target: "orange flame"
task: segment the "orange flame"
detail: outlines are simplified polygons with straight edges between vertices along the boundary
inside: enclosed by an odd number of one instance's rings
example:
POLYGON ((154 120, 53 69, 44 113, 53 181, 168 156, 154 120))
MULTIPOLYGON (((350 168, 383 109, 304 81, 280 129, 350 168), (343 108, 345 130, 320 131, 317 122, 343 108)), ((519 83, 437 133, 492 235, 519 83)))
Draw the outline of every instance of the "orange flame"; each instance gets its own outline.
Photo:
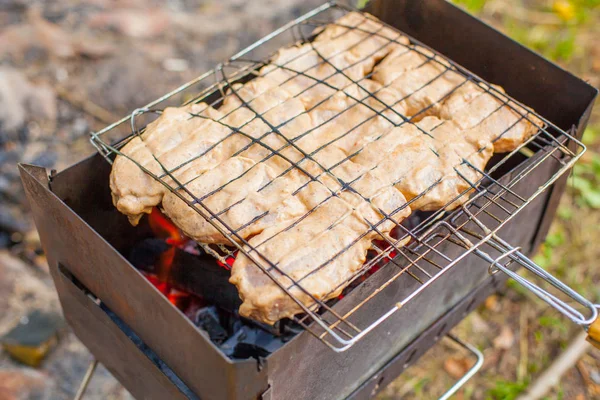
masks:
MULTIPOLYGON (((169 249, 161 254, 157 266, 157 277, 160 282, 167 284, 171 267, 173 263, 177 246, 184 244, 186 239, 177 227, 172 224, 160 211, 158 208, 154 207, 149 217, 149 225, 156 237, 163 239, 170 245, 169 249)), ((170 288, 165 288, 168 292, 170 288)))

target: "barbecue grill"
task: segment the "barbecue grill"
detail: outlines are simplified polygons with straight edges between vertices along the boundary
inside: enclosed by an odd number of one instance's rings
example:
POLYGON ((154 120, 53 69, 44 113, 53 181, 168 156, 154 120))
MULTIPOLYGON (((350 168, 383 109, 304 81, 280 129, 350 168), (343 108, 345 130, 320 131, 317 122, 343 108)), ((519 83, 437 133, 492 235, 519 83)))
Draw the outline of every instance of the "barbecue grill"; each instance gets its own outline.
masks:
MULTIPOLYGON (((149 235, 149 226, 134 227, 113 207, 108 182, 111 163, 122 147, 165 107, 201 101, 218 106, 226 95, 235 95, 235 82, 248 82, 276 48, 298 41, 311 42, 313 32, 352 9, 344 5, 329 2, 279 29, 197 78, 91 136, 99 153, 61 172, 48 175, 43 168, 21 164, 21 175, 67 320, 90 351, 138 398, 365 398, 375 395, 511 276, 574 322, 588 329, 597 318, 597 307, 539 268, 527 256, 543 241, 565 186, 567 173, 586 148, 580 141, 598 91, 442 0, 371 2, 367 11, 408 36, 412 42, 434 51, 427 60, 464 76, 464 83, 475 82, 515 111, 524 104, 538 110, 521 116, 530 122, 541 120, 538 133, 512 152, 495 156, 477 182, 468 181, 472 197, 457 210, 420 213, 396 227, 397 238, 381 235, 364 266, 351 277, 342 296, 327 302, 313 298, 313 305, 307 306, 287 287, 280 285, 305 313, 270 327, 242 319, 231 309, 227 286, 207 286, 205 281, 219 281, 218 263, 225 267, 240 251, 253 261, 260 255, 200 199, 187 192, 185 183, 168 181, 173 171, 153 176, 230 239, 232 246, 198 244, 194 251, 178 249, 177 281, 188 290, 208 298, 219 307, 202 310, 203 322, 189 318, 139 271, 131 255, 149 235), (514 272, 522 266, 548 284, 540 286, 514 272), (490 82, 502 85, 510 97, 506 98, 490 82), (216 309, 230 309, 226 317, 216 309), (542 287, 555 287, 561 295, 542 287)), ((276 282, 274 263, 267 269, 258 260, 255 264, 276 282)), ((302 290, 302 278, 292 285, 302 290)), ((384 104, 389 111, 395 104, 384 104)), ((401 123, 412 124, 412 117, 401 123)))

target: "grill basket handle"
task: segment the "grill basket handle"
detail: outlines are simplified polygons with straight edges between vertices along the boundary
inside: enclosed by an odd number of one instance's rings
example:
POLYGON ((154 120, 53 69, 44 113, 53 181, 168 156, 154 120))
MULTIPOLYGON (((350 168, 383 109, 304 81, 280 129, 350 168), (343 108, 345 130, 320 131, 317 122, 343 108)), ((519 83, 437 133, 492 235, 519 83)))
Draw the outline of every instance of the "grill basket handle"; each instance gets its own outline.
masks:
POLYGON ((576 324, 584 328, 588 333, 587 340, 600 350, 600 320, 598 310, 599 306, 593 303, 578 293, 573 289, 546 271, 522 253, 519 247, 513 247, 496 235, 492 235, 487 243, 503 254, 495 259, 481 249, 475 249, 474 253, 490 263, 489 272, 494 274, 500 271, 506 274, 576 324), (560 298, 513 271, 508 267, 513 263, 518 264, 555 288, 572 300, 590 311, 589 316, 585 315, 560 298))

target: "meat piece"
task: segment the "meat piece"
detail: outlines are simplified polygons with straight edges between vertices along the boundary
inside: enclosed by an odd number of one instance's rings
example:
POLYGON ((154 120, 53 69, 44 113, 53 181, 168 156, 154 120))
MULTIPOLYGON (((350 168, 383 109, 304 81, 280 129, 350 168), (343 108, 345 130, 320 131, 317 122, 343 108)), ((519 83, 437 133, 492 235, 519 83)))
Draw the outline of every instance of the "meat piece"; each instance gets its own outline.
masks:
POLYGON ((221 116, 219 112, 203 103, 177 108, 167 108, 158 119, 148 125, 142 135, 133 137, 121 150, 122 155, 118 155, 114 161, 110 177, 110 184, 114 206, 127 216, 133 225, 137 224, 143 213, 150 213, 152 208, 160 203, 167 189, 153 177, 147 174, 140 166, 150 173, 158 177, 165 176, 165 181, 172 184, 171 176, 176 178, 190 169, 199 174, 217 165, 230 156, 231 151, 223 140, 231 134, 230 130, 213 121, 221 116))
POLYGON ((465 85, 448 97, 441 109, 440 116, 445 119, 450 119, 462 129, 469 129, 481 124, 488 140, 492 140, 494 147, 494 152, 499 153, 509 152, 514 150, 545 126, 543 122, 531 114, 531 110, 526 109, 505 97, 503 88, 493 85, 489 89, 482 85, 470 83, 465 85))
MULTIPOLYGON (((471 185, 477 183, 480 177, 476 169, 482 170, 491 157, 493 148, 487 139, 462 131, 460 127, 450 122, 446 122, 434 117, 428 117, 415 125, 407 124, 394 129, 377 141, 370 144, 352 160, 369 169, 383 181, 396 187, 409 201, 412 209, 435 210, 445 207, 463 192, 471 189, 471 185), (475 168, 465 168, 464 160, 468 160, 475 168)), ((456 207, 460 202, 454 202, 451 208, 456 207)))
POLYGON ((365 79, 358 85, 354 85, 338 93, 318 106, 309 113, 315 127, 309 135, 299 140, 299 144, 311 151, 315 151, 319 147, 326 145, 337 147, 347 154, 351 154, 361 149, 367 144, 403 121, 404 110, 399 107, 392 109, 388 109, 385 102, 380 99, 393 95, 375 81, 365 79))
POLYGON ((481 172, 493 154, 493 147, 489 140, 483 135, 473 135, 471 131, 464 131, 458 126, 449 121, 437 126, 429 131, 433 138, 432 150, 435 154, 435 161, 415 169, 395 185, 408 199, 412 199, 411 208, 432 211, 442 209, 452 210, 468 200, 468 195, 477 184, 482 177, 481 172))
MULTIPOLYGON (((415 122, 429 115, 439 115, 446 97, 466 84, 466 78, 460 74, 456 70, 449 62, 434 54, 429 50, 421 46, 411 46, 406 48, 396 49, 374 68, 372 78, 390 90, 395 91, 395 103, 389 104, 400 106, 409 117, 415 122)), ((464 97, 463 91, 455 99, 464 97)))
POLYGON ((449 62, 418 45, 410 45, 406 38, 371 17, 351 12, 315 34, 314 41, 280 50, 255 78, 244 84, 231 84, 219 110, 200 104, 168 109, 139 136, 133 138, 116 158, 110 180, 114 203, 135 225, 143 213, 162 203, 166 215, 191 238, 204 243, 231 244, 227 237, 246 247, 233 264, 231 280, 238 288, 243 301, 239 314, 268 323, 302 312, 302 308, 279 287, 287 288, 304 307, 315 308, 315 300, 323 301, 337 296, 361 268, 373 240, 389 239, 389 232, 414 210, 453 209, 467 200, 493 153, 515 150, 543 125, 524 108, 507 99, 502 90, 468 80, 449 62), (160 177, 177 191, 169 192, 143 170, 160 177), (272 280, 263 270, 271 272, 272 280))
POLYGON ((286 288, 303 304, 309 307, 314 305, 311 295, 320 300, 336 296, 341 290, 335 291, 335 287, 344 283, 364 262, 372 237, 360 238, 360 234, 352 229, 352 225, 361 224, 361 219, 357 212, 341 199, 334 197, 315 210, 312 216, 289 223, 272 226, 250 240, 250 244, 256 251, 247 248, 251 256, 261 264, 261 269, 241 252, 233 265, 230 282, 236 285, 243 301, 239 311, 241 315, 260 321, 272 324, 282 318, 290 317, 302 311, 301 307, 276 284, 264 271, 268 271, 279 284, 286 288), (341 254, 332 262, 321 265, 334 258, 337 254, 341 254), (300 281, 302 289, 293 283, 300 281), (329 245, 323 246, 323 241, 329 245))
MULTIPOLYGON (((261 268, 241 252, 233 264, 231 282, 237 286, 243 301, 240 311, 241 315, 271 324, 282 318, 302 312, 302 308, 279 287, 276 283, 262 271, 269 270, 277 282, 290 290, 302 304, 309 308, 315 304, 313 299, 326 300, 337 296, 363 264, 368 250, 375 238, 381 239, 411 213, 403 195, 366 168, 350 161, 345 161, 330 171, 337 179, 325 173, 319 175, 319 181, 313 181, 302 188, 291 199, 304 206, 297 218, 270 224, 259 234, 253 237, 246 248, 252 258, 260 263, 261 268), (345 182, 353 190, 344 190, 339 180, 345 182)), ((334 150, 325 148, 325 153, 334 150)))
POLYGON ((329 25, 311 42, 280 50, 271 60, 269 64, 261 69, 260 74, 268 77, 294 96, 298 96, 309 110, 341 89, 350 86, 365 77, 373 68, 376 63, 396 48, 405 48, 409 42, 407 38, 387 27, 369 15, 352 12, 345 15, 333 24, 329 25))
MULTIPOLYGON (((363 265, 372 241, 379 235, 368 225, 378 223, 383 216, 375 212, 368 203, 360 201, 358 206, 351 204, 358 200, 347 191, 340 197, 329 196, 304 217, 271 226, 249 241, 250 247, 246 247, 252 260, 240 252, 233 266, 230 282, 236 285, 243 301, 239 311, 241 315, 271 324, 282 318, 289 317, 302 312, 302 308, 276 284, 285 287, 307 308, 315 307, 314 299, 323 301, 338 296, 354 275, 363 265), (273 280, 264 272, 269 271, 273 280), (252 259, 258 262, 261 267, 257 266, 252 259)), ((388 199, 386 213, 399 208, 404 204, 403 197, 399 194, 388 199), (399 204, 390 199, 401 200, 399 204)), ((396 216, 399 221, 411 212, 406 208, 396 216)), ((389 188, 385 193, 390 194, 389 188)))
MULTIPOLYGON (((464 107, 486 92, 486 88, 472 81, 467 80, 451 94, 446 98, 440 108, 438 117, 445 120, 449 120, 454 118, 458 119, 467 117, 468 119, 469 113, 465 111, 464 107)), ((482 117, 480 115, 487 115, 485 112, 481 113, 477 112, 475 120, 467 125, 461 124, 461 127, 466 128, 474 126, 481 121, 482 117)), ((492 111, 491 109, 488 113, 492 111)))
MULTIPOLYGON (((177 108, 167 108, 157 120, 151 123, 139 137, 135 137, 120 150, 124 154, 116 157, 110 179, 114 205, 122 212, 128 216, 133 225, 137 224, 143 213, 149 213, 154 206, 160 204, 168 189, 154 178, 147 174, 135 164, 134 160, 151 173, 164 179, 168 185, 177 186, 178 177, 190 169, 198 176, 211 169, 238 152, 243 156, 259 162, 273 154, 266 146, 283 147, 293 137, 309 129, 311 123, 301 102, 288 94, 264 78, 253 81, 237 94, 232 94, 225 99, 223 108, 219 112, 203 103, 177 108), (261 145, 251 145, 253 139, 261 138, 261 145), (243 106, 243 101, 247 101, 253 110, 243 106), (271 127, 280 127, 273 134, 271 127)), ((287 168, 291 165, 278 157, 272 157, 272 164, 279 164, 276 172, 287 168)))
POLYGON ((449 94, 463 83, 466 78, 436 61, 432 60, 417 68, 406 72, 395 79, 389 84, 389 88, 397 90, 396 98, 403 104, 406 114, 412 117, 415 122, 427 116, 434 115, 438 115, 443 100, 449 94))
POLYGON ((469 192, 482 176, 482 172, 494 151, 500 152, 512 149, 537 131, 537 126, 523 120, 519 115, 493 98, 488 94, 483 92, 469 101, 463 101, 461 110, 457 110, 456 99, 450 100, 455 102, 455 117, 448 122, 430 116, 415 125, 407 125, 397 128, 368 146, 352 160, 369 168, 373 168, 373 172, 400 190, 407 199, 412 200, 410 208, 430 211, 442 208, 453 209, 469 198, 460 194, 469 192))
POLYGON ((430 58, 433 57, 433 53, 424 47, 416 45, 410 45, 405 47, 399 47, 395 49, 376 66, 373 71, 372 79, 380 83, 385 86, 388 86, 398 78, 407 72, 417 69, 425 64, 429 62, 430 58))
MULTIPOLYGON (((273 223, 271 217, 250 226, 253 219, 267 212, 273 207, 282 210, 275 213, 277 219, 291 217, 304 210, 289 203, 284 211, 279 203, 308 181, 309 177, 297 168, 293 168, 292 164, 304 158, 302 152, 290 144, 294 137, 310 129, 310 117, 304 113, 303 105, 278 88, 262 84, 266 80, 260 77, 250 85, 244 86, 224 104, 224 110, 227 114, 222 120, 229 127, 244 132, 236 148, 240 158, 255 162, 251 165, 246 163, 248 169, 235 169, 227 168, 231 163, 226 160, 213 171, 195 176, 191 182, 183 182, 185 188, 179 189, 178 193, 190 199, 195 198, 202 200, 198 208, 208 207, 213 213, 217 214, 233 229, 244 227, 243 238, 263 229, 263 223, 273 223), (209 186, 214 190, 221 188, 219 192, 204 198, 207 193, 207 180, 211 182, 217 179, 219 186, 209 186), (252 144, 251 139, 261 139, 258 143, 252 144), (273 151, 281 151, 282 156, 275 155, 273 151), (226 169, 229 173, 225 174, 219 169, 226 169), (232 175, 232 171, 238 171, 239 175, 232 175), (268 185, 273 180, 279 177, 278 181, 268 185), (277 127, 276 132, 272 132, 272 127, 277 127)), ((179 225, 188 236, 202 242, 231 244, 226 238, 196 211, 191 208, 175 194, 168 195, 163 204, 165 213, 174 221, 182 221, 179 225)))
POLYGON ((256 163, 252 160, 241 157, 234 157, 225 161, 217 167, 201 175, 196 175, 189 181, 184 183, 185 188, 178 191, 181 196, 193 203, 206 215, 214 214, 207 219, 202 218, 199 213, 178 197, 174 191, 165 195, 162 203, 165 213, 189 236, 197 241, 205 243, 223 243, 225 240, 223 236, 211 222, 217 225, 227 232, 228 228, 223 226, 219 221, 222 217, 222 213, 237 202, 243 199, 250 193, 258 190, 274 179, 275 175, 266 163, 256 163))
MULTIPOLYGON (((349 163, 347 153, 356 147, 375 139, 379 134, 393 126, 386 118, 398 118, 391 114, 387 117, 376 113, 383 107, 363 89, 357 87, 339 93, 309 114, 301 114, 304 109, 297 99, 290 99, 265 112, 263 106, 254 111, 264 112, 262 117, 247 124, 241 129, 251 133, 251 137, 263 137, 260 142, 239 153, 242 157, 267 164, 274 182, 267 182, 261 187, 252 186, 254 181, 230 177, 231 183, 221 182, 224 186, 223 194, 219 194, 219 201, 211 201, 211 211, 218 213, 227 226, 239 233, 244 238, 261 232, 266 226, 300 216, 309 210, 292 194, 305 185, 315 176, 327 178, 327 170, 343 162, 345 168, 349 163), (247 195, 243 197, 229 196, 228 185, 247 195), (319 127, 315 130, 309 125, 300 125, 304 117, 319 127), (265 122, 278 127, 279 133, 268 133, 271 129, 265 122), (339 115, 336 119, 323 123, 330 115, 339 115), (265 145, 279 152, 276 156, 265 145), (288 119, 294 124, 288 129, 288 119), (283 137, 295 143, 290 144, 283 137), (251 185, 248 191, 245 185, 251 185)), ((180 226, 188 236, 203 242, 229 244, 228 240, 200 215, 174 195, 169 197, 169 203, 164 205, 166 214, 175 220, 186 220, 180 226)), ((224 107, 242 107, 242 100, 252 107, 255 102, 260 101, 271 91, 282 89, 272 88, 261 93, 261 77, 256 85, 240 87, 236 95, 240 99, 238 104, 230 99, 224 107)), ((203 194, 195 192, 199 186, 189 185, 179 192, 201 199, 203 194)), ((372 81, 371 91, 377 89, 380 85, 372 81)), ((340 188, 327 185, 334 191, 340 188)), ((235 125, 244 120, 238 119, 235 125)), ((223 119, 229 119, 232 113, 223 119)))
POLYGON ((268 161, 277 175, 291 167, 291 162, 295 162, 303 158, 303 153, 293 145, 294 139, 311 129, 313 124, 301 101, 295 98, 267 78, 259 77, 243 85, 234 85, 234 93, 230 94, 225 100, 221 111, 226 114, 222 120, 224 124, 239 131, 244 141, 244 146, 238 146, 239 155, 252 159, 257 162, 268 161), (283 149, 287 149, 284 155, 287 160, 277 155, 283 149))

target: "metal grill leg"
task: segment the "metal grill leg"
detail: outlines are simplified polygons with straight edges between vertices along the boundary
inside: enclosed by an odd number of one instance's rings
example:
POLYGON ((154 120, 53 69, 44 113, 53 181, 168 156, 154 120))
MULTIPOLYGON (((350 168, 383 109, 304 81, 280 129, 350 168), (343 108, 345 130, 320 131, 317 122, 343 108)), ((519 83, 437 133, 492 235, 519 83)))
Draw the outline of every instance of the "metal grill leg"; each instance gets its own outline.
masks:
POLYGON ((446 336, 456 343, 472 353, 477 359, 476 363, 451 387, 441 396, 440 395, 439 400, 447 400, 452 396, 469 380, 477 373, 482 366, 484 361, 484 354, 472 345, 464 342, 459 339, 453 335, 449 334, 446 336))
POLYGON ((74 400, 81 400, 89 384, 97 366, 98 362, 95 358, 90 364, 74 398, 74 400))

